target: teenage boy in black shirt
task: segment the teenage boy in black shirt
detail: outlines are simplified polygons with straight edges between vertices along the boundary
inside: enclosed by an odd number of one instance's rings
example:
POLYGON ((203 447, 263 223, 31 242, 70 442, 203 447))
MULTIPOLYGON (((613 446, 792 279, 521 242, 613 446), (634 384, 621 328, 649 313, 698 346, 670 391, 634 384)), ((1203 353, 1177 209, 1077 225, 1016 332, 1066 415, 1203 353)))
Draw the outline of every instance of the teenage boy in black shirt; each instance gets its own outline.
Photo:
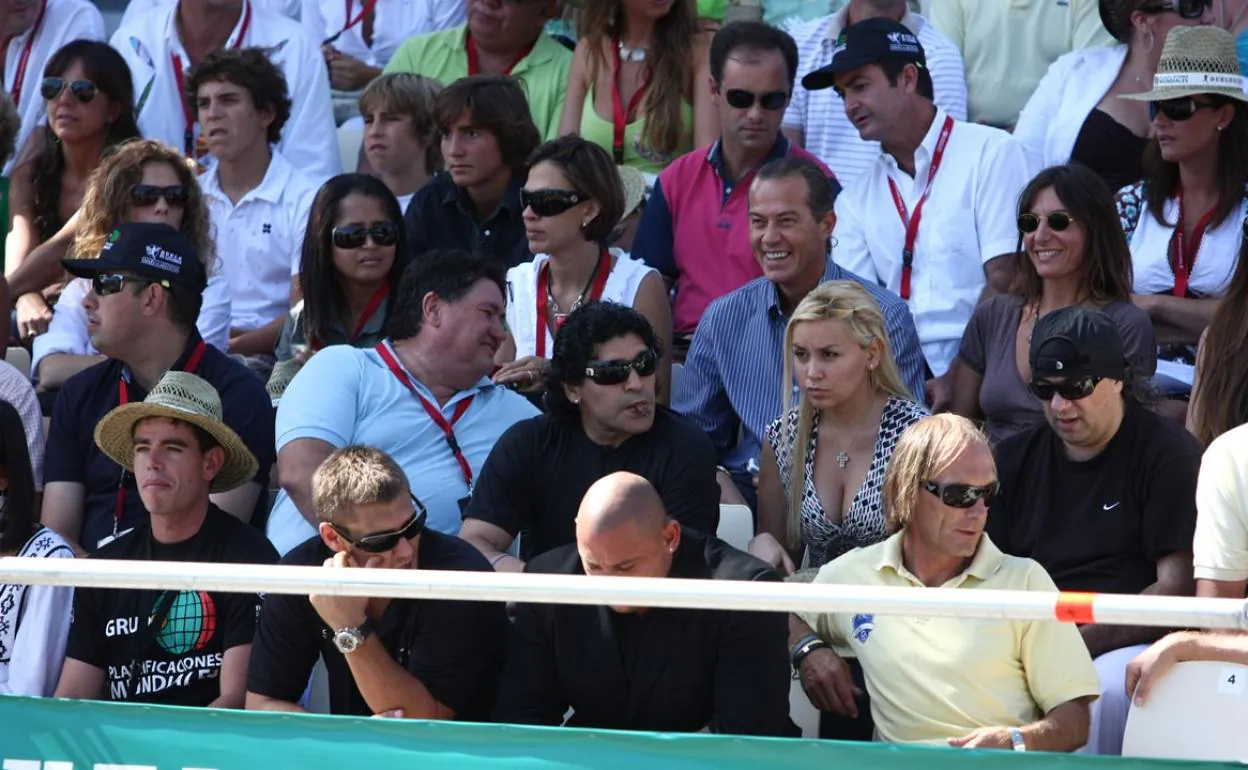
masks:
MULTIPOLYGON (((260 620, 247 681, 246 706, 250 710, 303 711, 297 704, 319 656, 327 663, 331 713, 351 715, 383 714, 408 718, 483 721, 492 706, 497 676, 504 657, 507 628, 504 606, 500 603, 430 599, 418 600, 317 595, 310 596, 268 595, 260 620)), ((491 571, 487 562, 474 548, 456 538, 425 528, 426 510, 411 494, 407 478, 394 460, 377 449, 350 445, 331 454, 311 479, 313 500, 320 522, 317 536, 294 548, 280 563, 333 569, 396 569, 491 571)))
MULTIPOLYGON (((1031 390, 1043 402, 1047 423, 1001 442, 996 451, 1002 493, 991 509, 986 532, 1004 553, 1037 559, 1061 590, 1135 594, 1191 595, 1193 591, 1192 545, 1196 518, 1195 493, 1201 450, 1192 435, 1139 405, 1127 367, 1121 338, 1113 320, 1099 311, 1071 306, 1051 313, 1037 321, 1030 346, 1031 390)), ((1164 634, 1164 629, 1094 624, 1082 625, 1081 633, 1096 662, 1103 695, 1093 706, 1089 748, 1099 753, 1119 754, 1128 705, 1124 686, 1125 666, 1147 645, 1164 634)))
MULTIPOLYGON (((219 396, 207 381, 186 372, 170 371, 159 382, 142 402, 120 406, 104 417, 94 432, 100 451, 135 475, 139 494, 151 519, 100 549, 95 556, 104 559, 272 564, 278 555, 262 534, 211 504, 209 495, 245 484, 256 475, 257 462, 240 437, 224 424, 219 396)), ((261 598, 256 593, 234 594, 203 591, 173 591, 79 588, 75 595, 73 620, 56 697, 232 708, 242 708, 248 658, 261 598)))
POLYGON ((502 435, 488 457, 464 517, 460 536, 480 549, 499 571, 522 571, 525 562, 506 554, 520 531, 526 558, 575 542, 575 516, 586 491, 597 480, 615 472, 628 471, 648 480, 659 492, 668 515, 682 525, 713 536, 718 528, 719 488, 716 479, 716 452, 709 438, 692 421, 656 403, 655 378, 659 341, 645 318, 634 310, 616 303, 596 301, 571 313, 557 334, 546 380, 548 414, 519 422, 502 435))

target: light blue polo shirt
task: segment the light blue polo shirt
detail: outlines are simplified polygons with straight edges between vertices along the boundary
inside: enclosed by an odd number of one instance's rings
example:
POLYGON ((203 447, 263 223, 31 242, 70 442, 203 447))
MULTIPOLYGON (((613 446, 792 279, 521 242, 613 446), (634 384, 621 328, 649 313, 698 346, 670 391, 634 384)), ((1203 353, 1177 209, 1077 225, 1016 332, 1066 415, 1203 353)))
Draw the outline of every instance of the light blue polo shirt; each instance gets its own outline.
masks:
MULTIPOLYGON (((427 506, 429 528, 457 536, 462 521, 458 502, 468 494, 466 481, 440 427, 429 417, 420 401, 392 373, 376 351, 343 345, 325 348, 312 357, 290 383, 280 401, 276 424, 277 451, 294 440, 308 438, 323 440, 338 449, 351 444, 367 445, 385 451, 405 470, 413 493, 427 506)), ((455 437, 472 470, 474 482, 495 442, 513 423, 538 415, 538 410, 525 398, 484 378, 475 387, 458 393, 440 409, 449 424, 458 403, 473 396, 471 405, 454 426, 455 437)), ((279 495, 268 522, 268 536, 281 555, 315 534, 284 490, 279 495)), ((418 391, 432 404, 438 403, 431 392, 410 373, 406 372, 418 391)))

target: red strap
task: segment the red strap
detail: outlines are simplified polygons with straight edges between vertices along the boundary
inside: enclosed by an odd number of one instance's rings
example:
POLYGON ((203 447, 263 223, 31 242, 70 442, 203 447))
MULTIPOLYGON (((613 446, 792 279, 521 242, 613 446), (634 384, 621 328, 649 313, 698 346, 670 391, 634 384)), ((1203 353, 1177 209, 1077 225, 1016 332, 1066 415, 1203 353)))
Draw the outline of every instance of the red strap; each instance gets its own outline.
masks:
POLYGON ((1179 220, 1172 239, 1170 254, 1170 265, 1174 275, 1173 296, 1180 297, 1187 297, 1190 277, 1204 237, 1217 207, 1215 206, 1203 214, 1193 229, 1190 241, 1184 236, 1185 219, 1181 189, 1177 195, 1179 206, 1179 220))
POLYGON ((611 43, 613 56, 612 85, 613 129, 613 152, 615 163, 619 165, 624 165, 625 133, 629 119, 635 112, 643 99, 649 84, 649 69, 640 87, 630 99, 625 110, 619 86, 619 75, 621 64, 618 39, 613 39, 611 43))
MULTIPOLYGON (((549 283, 549 259, 539 268, 536 304, 537 320, 535 355, 540 358, 545 358, 547 323, 546 301, 549 283)), ((611 268, 611 256, 605 248, 596 267, 588 302, 600 302, 611 268)), ((557 314, 555 332, 561 328, 567 316, 563 314, 557 314)))
POLYGON ((363 0, 361 12, 353 19, 351 17, 351 9, 353 5, 353 0, 344 0, 345 8, 345 25, 334 38, 359 24, 374 10, 377 0, 363 0))
POLYGON ((11 96, 14 106, 19 108, 23 87, 23 83, 34 43, 40 31, 42 22, 46 13, 47 0, 43 0, 39 13, 33 26, 30 31, 17 63, 11 96))
POLYGON ((443 431, 447 444, 460 468, 471 494, 473 487, 473 476, 471 468, 458 443, 452 428, 466 412, 476 396, 470 396, 462 400, 456 405, 449 424, 436 406, 432 404, 419 393, 393 354, 384 343, 379 343, 374 348, 394 375, 419 401, 430 418, 443 431))
POLYGON ((355 328, 349 338, 354 341, 361 335, 367 323, 377 311, 382 303, 387 297, 390 291, 390 282, 387 278, 380 287, 373 294, 367 304, 355 328))
POLYGON ((923 206, 930 192, 954 126, 953 116, 947 116, 940 132, 932 157, 924 189, 912 215, 908 215, 906 207, 896 183, 890 178, 889 184, 894 203, 905 229, 905 239, 903 248, 901 286, 900 297, 907 301, 911 295, 911 281, 914 252, 923 206))
MULTIPOLYGON (((466 49, 468 64, 468 75, 472 76, 480 74, 479 52, 475 40, 469 31, 466 35, 466 49)), ((536 44, 536 40, 520 52, 506 67, 500 74, 505 75, 510 75, 515 66, 522 60, 530 54, 536 44)))
MULTIPOLYGON (((185 79, 181 57, 175 53, 171 53, 171 61, 179 99, 184 115, 184 153, 188 158, 197 159, 194 136, 194 128, 196 121, 194 108, 186 94, 185 79)), ((245 0, 243 18, 239 33, 230 49, 240 49, 250 27, 252 10, 249 0, 245 0)))

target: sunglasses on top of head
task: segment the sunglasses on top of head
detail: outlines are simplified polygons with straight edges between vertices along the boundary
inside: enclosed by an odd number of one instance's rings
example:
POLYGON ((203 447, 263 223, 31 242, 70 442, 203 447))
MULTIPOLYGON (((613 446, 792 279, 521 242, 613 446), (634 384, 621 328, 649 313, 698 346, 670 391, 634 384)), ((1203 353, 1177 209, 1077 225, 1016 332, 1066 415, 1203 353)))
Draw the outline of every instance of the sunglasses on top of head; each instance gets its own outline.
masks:
POLYGON ((1070 379, 1059 382, 1053 382, 1043 379, 1033 379, 1028 386, 1033 395, 1043 402, 1050 402, 1054 395, 1060 395, 1065 401, 1076 401, 1086 398, 1091 395, 1101 380, 1101 377, 1088 377, 1070 379))
POLYGON ((1186 19, 1198 19, 1202 17, 1207 9, 1212 8, 1212 0, 1155 0, 1144 5, 1140 10, 1146 13, 1155 13, 1174 12, 1186 19))
POLYGON ((41 83, 41 94, 46 101, 52 101, 59 97, 63 90, 68 87, 77 101, 84 104, 90 102, 95 98, 97 91, 95 84, 86 80, 67 81, 60 77, 45 77, 41 83))
POLYGON ((1046 222, 1050 230, 1057 232, 1065 231, 1074 220, 1066 211, 1056 211, 1050 213, 1043 218, 1033 213, 1024 213, 1019 215, 1017 221, 1018 230, 1022 233, 1029 234, 1038 231, 1041 221, 1046 222))
POLYGON ((529 190, 520 189, 520 199, 522 211, 530 208, 536 216, 543 218, 558 216, 564 213, 583 202, 589 200, 589 196, 574 190, 548 189, 529 190))
POLYGON ((654 350, 647 349, 643 351, 630 361, 624 360, 593 361, 589 363, 584 371, 586 377, 598 385, 617 385, 627 381, 631 372, 635 371, 640 377, 648 377, 654 374, 657 368, 657 355, 654 350))
POLYGON ((928 492, 939 498, 942 503, 950 508, 969 509, 982 499, 989 506, 999 491, 999 482, 994 482, 986 486, 977 486, 961 483, 947 483, 943 484, 928 480, 922 483, 923 488, 928 492))
POLYGON ((187 188, 182 185, 161 186, 144 184, 135 184, 130 191, 131 199, 134 204, 143 207, 152 206, 162 199, 170 206, 182 206, 187 202, 189 194, 187 188))
POLYGON ((412 495, 413 515, 403 526, 395 530, 358 537, 353 537, 343 528, 336 524, 330 524, 337 534, 353 546, 363 551, 371 553, 384 553, 394 549, 401 540, 410 540, 421 534, 425 526, 428 511, 418 498, 412 495))
POLYGON ((761 94, 757 94, 743 89, 729 89, 724 92, 727 103, 735 109, 750 109, 757 101, 764 110, 771 111, 777 111, 785 108, 788 102, 789 96, 786 91, 773 91, 761 94))
POLYGON ((376 246, 385 247, 396 245, 398 236, 398 227, 393 222, 375 222, 370 228, 360 224, 350 224, 337 227, 332 230, 332 238, 334 246, 343 249, 356 249, 365 245, 366 240, 370 238, 376 246))
POLYGON ((171 287, 167 280, 155 281, 149 279, 114 273, 99 273, 92 278, 92 290, 99 298, 119 293, 125 285, 129 284, 145 286, 156 283, 167 289, 171 287))
POLYGON ((1191 119, 1199 109, 1217 109, 1219 105, 1203 102, 1199 102, 1190 97, 1185 97, 1149 103, 1150 120, 1155 120, 1160 113, 1172 121, 1183 122, 1191 119))

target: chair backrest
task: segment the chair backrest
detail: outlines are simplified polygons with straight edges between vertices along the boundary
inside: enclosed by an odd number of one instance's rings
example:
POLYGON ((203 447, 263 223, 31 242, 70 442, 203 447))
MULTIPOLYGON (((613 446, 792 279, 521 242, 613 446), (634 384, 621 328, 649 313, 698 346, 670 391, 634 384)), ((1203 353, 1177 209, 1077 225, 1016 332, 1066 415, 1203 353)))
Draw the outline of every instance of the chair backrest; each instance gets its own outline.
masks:
POLYGON ((354 172, 358 168, 360 150, 363 144, 363 128, 353 128, 349 123, 336 129, 341 162, 344 173, 354 172))
POLYGON ((30 352, 20 345, 14 345, 12 344, 8 346, 5 357, 6 362, 18 370, 29 380, 31 373, 31 357, 30 352))
POLYGON ((750 541, 754 535, 754 524, 752 514, 748 506, 736 504, 720 504, 720 519, 716 536, 730 545, 740 550, 746 550, 750 541))
POLYGON ((792 672, 792 677, 790 695, 790 717, 800 730, 803 738, 812 739, 819 738, 820 713, 812 703, 806 694, 796 673, 792 672))
POLYGON ((1248 722, 1248 667, 1213 661, 1191 661, 1177 664, 1155 685, 1146 706, 1130 708, 1124 737, 1122 754, 1126 756, 1223 761, 1248 761, 1248 732, 1243 728, 1248 722))

